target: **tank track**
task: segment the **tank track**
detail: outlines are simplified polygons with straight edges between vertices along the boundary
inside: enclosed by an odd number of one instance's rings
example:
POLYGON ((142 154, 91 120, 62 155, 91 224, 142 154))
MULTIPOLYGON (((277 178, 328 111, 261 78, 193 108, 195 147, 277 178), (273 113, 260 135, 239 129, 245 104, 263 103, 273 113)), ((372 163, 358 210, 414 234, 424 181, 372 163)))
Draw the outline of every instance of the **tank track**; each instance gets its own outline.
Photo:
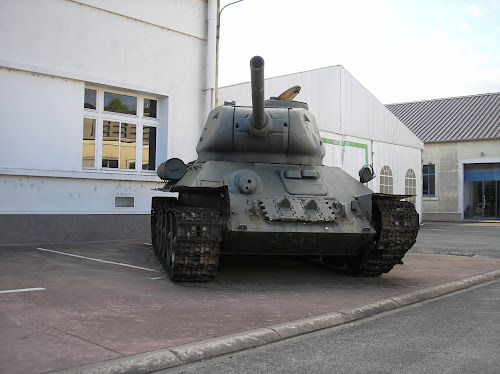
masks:
POLYGON ((379 219, 377 230, 379 237, 375 244, 374 248, 363 255, 351 269, 355 275, 364 276, 376 276, 390 271, 394 266, 400 262, 408 250, 412 247, 415 242, 419 228, 419 222, 418 215, 413 204, 405 201, 383 200, 374 200, 374 216, 379 219))
POLYGON ((152 211, 158 210, 152 215, 158 217, 163 215, 169 219, 156 219, 156 238, 155 253, 170 279, 177 282, 192 282, 209 281, 213 279, 217 272, 220 250, 222 219, 219 211, 214 209, 195 207, 173 206, 163 206, 160 202, 152 211), (168 245, 170 245, 170 253, 166 253, 169 251, 168 245))

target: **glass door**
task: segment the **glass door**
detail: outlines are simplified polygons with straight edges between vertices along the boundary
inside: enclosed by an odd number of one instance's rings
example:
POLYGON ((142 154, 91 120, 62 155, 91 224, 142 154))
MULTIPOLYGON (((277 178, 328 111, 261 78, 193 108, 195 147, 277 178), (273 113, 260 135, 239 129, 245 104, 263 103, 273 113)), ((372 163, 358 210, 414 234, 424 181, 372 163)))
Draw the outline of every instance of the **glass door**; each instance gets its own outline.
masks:
POLYGON ((467 204, 464 214, 465 218, 498 218, 500 214, 500 181, 472 181, 470 182, 466 182, 466 192, 468 195, 465 200, 467 204))
POLYGON ((464 164, 464 218, 493 219, 500 219, 500 163, 472 163, 470 164, 464 164))
POLYGON ((483 218, 495 218, 499 216, 498 210, 498 206, 500 198, 498 188, 500 183, 497 181, 484 181, 483 184, 484 193, 483 198, 483 218))
POLYGON ((477 218, 482 218, 482 214, 483 204, 482 205, 483 198, 483 194, 482 189, 483 181, 474 181, 470 183, 470 196, 469 198, 470 204, 468 207, 466 217, 477 218))

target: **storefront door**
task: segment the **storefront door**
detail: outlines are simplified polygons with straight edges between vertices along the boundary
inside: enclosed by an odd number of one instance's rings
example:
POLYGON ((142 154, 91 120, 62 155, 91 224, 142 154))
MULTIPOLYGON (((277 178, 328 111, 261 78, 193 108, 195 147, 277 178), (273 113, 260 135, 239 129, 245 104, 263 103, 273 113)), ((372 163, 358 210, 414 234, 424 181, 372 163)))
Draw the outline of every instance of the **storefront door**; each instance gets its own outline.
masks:
POLYGON ((473 164, 469 165, 465 165, 464 182, 464 218, 500 219, 500 181, 498 177, 498 164, 486 164, 478 166, 478 164, 473 164))

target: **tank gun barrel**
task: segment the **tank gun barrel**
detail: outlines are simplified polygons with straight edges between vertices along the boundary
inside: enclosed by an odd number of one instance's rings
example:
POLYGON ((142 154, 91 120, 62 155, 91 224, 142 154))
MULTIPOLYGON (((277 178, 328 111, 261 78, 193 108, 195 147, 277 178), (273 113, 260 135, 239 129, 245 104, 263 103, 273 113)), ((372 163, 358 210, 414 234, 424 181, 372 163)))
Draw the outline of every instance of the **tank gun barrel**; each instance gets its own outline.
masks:
POLYGON ((250 59, 251 80, 252 102, 253 113, 252 114, 252 126, 257 129, 261 129, 265 127, 266 123, 265 107, 264 100, 264 59, 259 56, 255 56, 250 59))

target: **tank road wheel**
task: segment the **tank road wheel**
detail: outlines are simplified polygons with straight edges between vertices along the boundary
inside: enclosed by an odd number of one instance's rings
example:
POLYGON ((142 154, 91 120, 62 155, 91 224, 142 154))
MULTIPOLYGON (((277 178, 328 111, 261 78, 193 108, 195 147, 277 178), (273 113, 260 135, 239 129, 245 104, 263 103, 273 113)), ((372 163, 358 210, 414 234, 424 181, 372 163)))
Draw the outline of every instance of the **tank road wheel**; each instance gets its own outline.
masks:
POLYGON ((175 216, 173 212, 169 212, 166 216, 167 218, 165 226, 165 243, 164 250, 161 255, 166 258, 168 266, 167 272, 172 274, 174 269, 175 263, 175 239, 176 239, 174 230, 175 224, 174 225, 175 216))
POLYGON ((171 280, 181 282, 211 281, 216 274, 219 260, 221 238, 222 218, 220 211, 208 208, 169 206, 163 206, 159 205, 156 210, 160 212, 153 215, 156 222, 155 236, 159 237, 156 241, 155 254, 171 280))
POLYGON ((153 249, 157 252, 161 252, 161 247, 164 240, 163 234, 163 228, 165 228, 165 210, 170 207, 175 207, 177 204, 177 199, 173 198, 158 198, 154 197, 152 202, 151 217, 151 238, 153 249))
POLYGON ((166 252, 167 234, 167 229, 165 224, 166 220, 165 217, 166 213, 162 211, 158 215, 156 228, 155 232, 157 245, 155 248, 155 252, 157 252, 160 256, 164 257, 166 252))
POLYGON ((377 276, 390 271, 396 264, 400 262, 408 250, 412 247, 415 242, 419 228, 419 222, 418 215, 413 204, 406 201, 382 200, 373 200, 374 212, 374 223, 378 234, 378 238, 374 245, 366 249, 361 255, 345 257, 345 264, 350 274, 361 276, 377 276))
POLYGON ((152 208, 151 217, 151 234, 152 246, 155 251, 157 251, 159 246, 159 242, 160 236, 159 232, 160 230, 159 219, 160 221, 160 216, 158 208, 153 204, 152 208))
POLYGON ((158 247, 156 251, 157 256, 168 275, 171 280, 176 280, 175 271, 174 272, 176 258, 175 253, 175 235, 174 226, 175 214, 171 211, 162 210, 162 211, 159 215, 158 224, 158 228, 156 232, 158 236, 158 247))

